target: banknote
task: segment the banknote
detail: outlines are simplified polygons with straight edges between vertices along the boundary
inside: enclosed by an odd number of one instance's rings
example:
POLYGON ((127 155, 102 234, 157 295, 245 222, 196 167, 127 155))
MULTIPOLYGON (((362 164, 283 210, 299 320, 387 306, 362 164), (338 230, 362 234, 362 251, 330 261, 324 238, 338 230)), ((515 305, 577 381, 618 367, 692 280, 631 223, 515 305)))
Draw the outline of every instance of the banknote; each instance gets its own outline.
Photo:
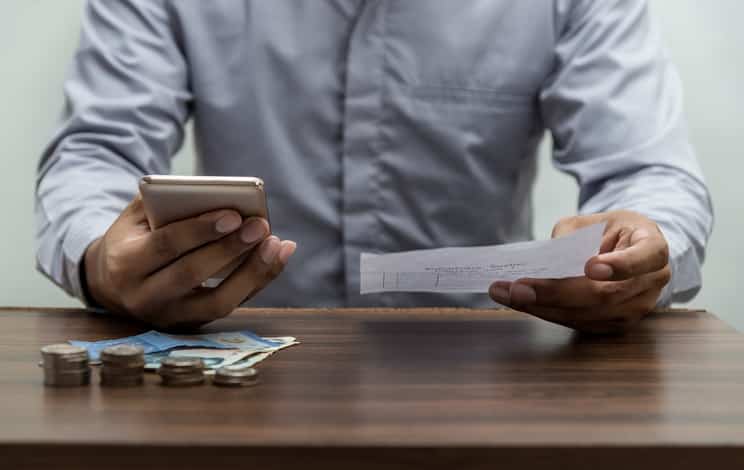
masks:
POLYGON ((145 370, 156 370, 160 367, 160 363, 165 357, 198 358, 204 362, 207 374, 211 374, 218 368, 250 360, 253 365, 257 364, 275 352, 282 349, 295 345, 300 343, 293 337, 281 337, 277 338, 269 338, 277 345, 269 347, 246 349, 220 349, 198 348, 177 348, 169 350, 146 354, 145 357, 146 363, 145 370))
POLYGON ((154 363, 162 353, 170 354, 178 350, 180 354, 187 354, 184 350, 196 350, 199 357, 212 359, 208 362, 225 365, 224 361, 229 359, 236 362, 254 353, 278 350, 298 343, 294 337, 263 338, 248 330, 190 335, 173 335, 152 330, 135 336, 90 342, 86 341, 70 340, 70 344, 87 348, 91 362, 99 362, 101 351, 107 347, 118 344, 130 344, 140 346, 144 349, 146 357, 151 357, 154 363), (214 350, 225 350, 224 354, 215 353, 214 350), (206 350, 212 350, 207 354, 206 350))
POLYGON ((231 368, 236 369, 242 369, 252 367, 264 360, 273 354, 276 351, 269 351, 265 352, 262 352, 251 355, 232 364, 231 363, 231 368))
POLYGON ((233 349, 229 350, 219 349, 195 348, 193 349, 187 348, 185 349, 175 349, 145 354, 145 370, 157 370, 160 366, 162 360, 168 357, 191 358, 200 358, 203 362, 206 369, 214 369, 235 363, 257 352, 253 351, 244 351, 233 349))

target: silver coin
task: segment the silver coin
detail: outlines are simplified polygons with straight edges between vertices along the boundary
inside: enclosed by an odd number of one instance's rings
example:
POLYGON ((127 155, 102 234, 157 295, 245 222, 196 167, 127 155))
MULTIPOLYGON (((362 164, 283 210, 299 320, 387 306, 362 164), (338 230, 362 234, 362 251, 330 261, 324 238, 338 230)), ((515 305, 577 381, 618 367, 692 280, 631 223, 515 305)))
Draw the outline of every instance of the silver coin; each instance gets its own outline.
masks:
POLYGON ((44 373, 46 374, 62 376, 73 376, 85 374, 89 374, 91 370, 87 369, 67 370, 61 370, 50 368, 44 368, 44 373))
POLYGON ((63 375, 55 374, 50 374, 44 373, 44 384, 48 386, 77 386, 88 385, 90 382, 90 373, 74 374, 67 374, 63 375))
POLYGON ((170 376, 166 375, 161 377, 162 380, 169 382, 188 382, 204 380, 205 376, 202 374, 188 374, 190 375, 170 376))
POLYGON ((45 365, 59 367, 67 367, 67 368, 80 366, 81 367, 89 363, 87 356, 80 356, 77 355, 73 356, 44 356, 42 363, 45 365))
POLYGON ((75 373, 88 372, 91 368, 85 365, 78 367, 58 367, 53 365, 43 364, 42 368, 45 372, 50 371, 48 372, 61 373, 75 373))
POLYGON ((102 369, 106 369, 114 371, 119 370, 135 370, 144 369, 145 363, 144 359, 140 359, 129 362, 117 362, 113 363, 109 362, 104 362, 102 365, 102 369))
POLYGON ((137 360, 130 362, 106 362, 102 363, 102 369, 117 370, 137 370, 142 369, 144 371, 145 361, 141 360, 137 360))
POLYGON ((42 354, 42 361, 49 363, 63 363, 85 361, 89 360, 87 353, 73 353, 69 354, 42 354))
POLYGON ((56 356, 57 355, 66 355, 83 354, 87 355, 87 351, 84 347, 75 346, 65 343, 60 343, 56 344, 53 344, 42 347, 41 350, 42 355, 56 356))
POLYGON ((163 360, 158 370, 163 385, 170 386, 179 386, 198 385, 204 382, 204 364, 202 360, 197 358, 174 358, 168 357, 163 360))
POLYGON ((215 378, 212 382, 215 386, 234 387, 249 387, 257 385, 260 381, 257 379, 247 381, 243 380, 239 380, 232 379, 228 380, 215 378))
POLYGON ((90 381, 90 370, 89 366, 88 353, 86 349, 78 346, 74 346, 66 343, 60 343, 45 346, 41 348, 41 353, 42 359, 41 366, 43 370, 44 380, 44 384, 48 386, 78 386, 87 385, 90 381))
POLYGON ((253 368, 242 368, 226 366, 216 370, 213 380, 213 384, 224 386, 252 386, 257 384, 258 382, 259 375, 257 370, 253 368))
POLYGON ((104 374, 112 376, 131 376, 144 375, 144 369, 140 367, 136 368, 112 368, 103 367, 101 370, 101 374, 104 374))
POLYGON ((82 359, 83 360, 67 361, 57 361, 43 360, 42 367, 54 368, 65 369, 75 369, 86 368, 89 364, 88 360, 82 359))
POLYGON ((101 355, 101 361, 104 363, 117 363, 144 362, 144 350, 142 347, 129 344, 117 344, 119 345, 110 346, 102 350, 101 355))
POLYGON ((250 367, 245 367, 230 365, 228 365, 217 369, 216 373, 224 376, 235 377, 243 377, 256 378, 259 374, 257 369, 250 367))
POLYGON ((178 377, 194 375, 198 376, 204 374, 204 371, 201 369, 186 369, 172 370, 160 368, 157 373, 162 376, 174 377, 178 377))
POLYGON ((185 358, 167 357, 162 360, 160 365, 160 369, 169 369, 173 370, 182 369, 204 369, 204 364, 202 360, 198 358, 185 358))

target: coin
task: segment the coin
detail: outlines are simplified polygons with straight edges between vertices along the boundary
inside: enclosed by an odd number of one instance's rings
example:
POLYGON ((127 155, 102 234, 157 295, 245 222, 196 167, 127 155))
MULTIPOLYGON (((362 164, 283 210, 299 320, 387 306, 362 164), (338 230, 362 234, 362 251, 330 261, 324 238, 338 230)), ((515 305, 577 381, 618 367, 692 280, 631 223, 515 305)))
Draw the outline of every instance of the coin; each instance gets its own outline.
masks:
POLYGON ((56 374, 44 374, 44 384, 50 386, 77 386, 88 385, 90 382, 90 371, 78 374, 66 374, 62 375, 56 374))
POLYGON ((202 374, 198 376, 194 375, 190 376, 178 377, 174 378, 174 377, 161 376, 162 384, 168 386, 187 386, 198 385, 203 384, 205 380, 205 376, 202 374))
POLYGON ((253 368, 239 368, 228 366, 220 368, 216 371, 213 380, 213 384, 220 386, 232 386, 236 387, 256 385, 259 381, 259 375, 257 370, 253 368))
POLYGON ((65 343, 54 344, 45 346, 41 348, 42 356, 66 356, 78 354, 87 354, 87 350, 84 348, 79 346, 75 346, 65 343))
POLYGON ((121 363, 144 362, 144 350, 142 347, 128 344, 117 344, 119 345, 110 346, 102 350, 101 357, 102 362, 107 362, 111 364, 116 363, 121 363))
POLYGON ((101 372, 101 384, 105 386, 122 387, 137 386, 144 383, 144 348, 135 345, 125 344, 118 344, 102 349, 101 356, 102 367, 101 372))
POLYGON ((203 369, 204 365, 203 361, 199 358, 181 357, 165 357, 161 362, 161 368, 169 369, 190 369, 199 368, 203 369))
POLYGON ((175 358, 169 357, 162 360, 158 372, 161 378, 162 384, 168 386, 183 386, 198 385, 204 382, 205 378, 204 373, 204 364, 202 360, 197 358, 175 358))
POLYGON ((78 386, 87 385, 90 380, 90 370, 87 350, 84 348, 63 343, 48 345, 41 348, 42 363, 41 364, 44 376, 44 384, 48 386, 78 386))

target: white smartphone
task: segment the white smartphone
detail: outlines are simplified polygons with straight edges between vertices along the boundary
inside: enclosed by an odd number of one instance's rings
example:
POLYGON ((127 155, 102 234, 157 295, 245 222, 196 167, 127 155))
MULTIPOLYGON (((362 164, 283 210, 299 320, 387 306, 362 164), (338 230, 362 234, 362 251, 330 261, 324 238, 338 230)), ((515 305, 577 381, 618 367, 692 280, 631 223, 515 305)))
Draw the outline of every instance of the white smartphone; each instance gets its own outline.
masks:
MULTIPOLYGON (((153 230, 176 221, 197 216, 207 212, 223 209, 234 209, 245 218, 257 216, 269 219, 264 183, 262 179, 255 177, 172 176, 168 175, 148 175, 141 178, 139 186, 148 223, 153 230)), ((210 287, 216 286, 236 268, 244 260, 247 254, 214 274, 204 285, 210 287)))

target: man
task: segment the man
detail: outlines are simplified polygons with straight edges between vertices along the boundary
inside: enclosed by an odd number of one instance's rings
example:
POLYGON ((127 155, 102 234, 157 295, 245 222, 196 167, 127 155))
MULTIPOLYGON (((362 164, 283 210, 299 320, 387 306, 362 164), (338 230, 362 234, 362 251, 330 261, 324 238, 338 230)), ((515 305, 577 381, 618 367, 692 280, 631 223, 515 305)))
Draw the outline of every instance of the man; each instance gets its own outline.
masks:
POLYGON ((709 197, 684 128, 681 84, 642 0, 440 1, 351 0, 250 2, 246 1, 90 0, 85 12, 81 42, 65 87, 67 102, 61 128, 41 158, 37 182, 38 264, 43 272, 73 295, 114 312, 135 316, 162 327, 207 322, 229 313, 236 305, 327 306, 493 305, 492 300, 580 330, 605 331, 628 328, 655 306, 689 299, 700 289, 700 269, 713 218, 709 197), (359 295, 359 253, 513 242, 531 237, 530 193, 534 179, 536 147, 547 128, 553 136, 555 166, 574 176, 580 186, 579 215, 558 221, 553 237, 602 220, 608 223, 599 255, 587 262, 585 277, 562 280, 526 280, 491 285, 490 296, 415 294, 359 295), (169 172, 169 160, 182 144, 183 126, 193 117, 200 174, 253 175, 265 179, 273 225, 223 210, 150 231, 135 189, 141 174, 169 172), (200 289, 202 281, 245 252, 252 253, 242 267, 215 290, 200 289), (296 245, 269 232, 299 241, 292 263, 279 278, 296 245))

